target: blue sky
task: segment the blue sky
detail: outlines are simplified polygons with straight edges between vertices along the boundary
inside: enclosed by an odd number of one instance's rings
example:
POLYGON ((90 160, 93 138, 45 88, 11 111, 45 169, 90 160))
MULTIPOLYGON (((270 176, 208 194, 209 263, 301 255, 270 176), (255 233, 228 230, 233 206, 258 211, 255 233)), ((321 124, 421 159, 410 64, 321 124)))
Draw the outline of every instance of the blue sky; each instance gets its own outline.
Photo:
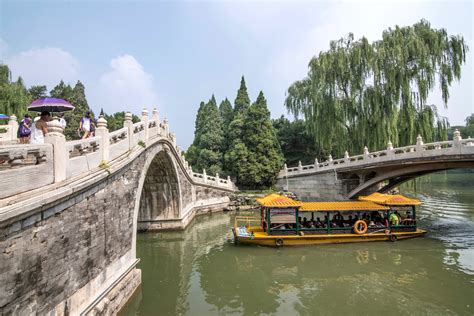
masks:
POLYGON ((440 113, 447 116, 452 124, 464 124, 463 119, 473 112, 473 5, 471 1, 366 1, 286 2, 214 1, 210 2, 192 1, 172 2, 150 1, 0 1, 0 59, 11 67, 14 78, 21 74, 27 85, 46 84, 50 90, 61 79, 73 84, 78 80, 84 82, 89 103, 97 111, 102 107, 108 112, 130 110, 137 114, 144 108, 158 107, 161 118, 167 117, 181 147, 186 148, 193 140, 195 115, 200 101, 209 99, 214 92, 218 101, 226 97, 234 102, 241 75, 245 76, 251 99, 255 100, 260 90, 264 90, 273 118, 287 113, 283 103, 286 90, 291 83, 306 76, 309 58, 328 48, 330 39, 337 39, 352 31, 356 38, 366 36, 370 41, 379 39, 383 30, 394 25, 410 25, 425 17, 436 28, 445 27, 449 33, 463 35, 471 48, 461 82, 452 85, 448 110, 443 109, 439 92, 432 93, 429 102, 439 105, 440 113))

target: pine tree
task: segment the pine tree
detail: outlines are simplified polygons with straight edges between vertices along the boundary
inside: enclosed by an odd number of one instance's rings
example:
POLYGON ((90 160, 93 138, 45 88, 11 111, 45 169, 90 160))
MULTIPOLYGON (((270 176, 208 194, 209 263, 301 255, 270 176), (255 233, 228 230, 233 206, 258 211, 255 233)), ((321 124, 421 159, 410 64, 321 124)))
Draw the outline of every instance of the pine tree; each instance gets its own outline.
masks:
POLYGON ((277 175, 283 164, 283 158, 274 127, 273 127, 269 112, 263 92, 260 92, 256 102, 236 115, 230 127, 230 135, 233 141, 230 149, 226 155, 226 165, 231 166, 232 174, 236 176, 238 184, 248 188, 258 188, 269 187, 274 184, 277 175))
MULTIPOLYGON (((222 119, 223 127, 223 131, 224 139, 222 145, 221 152, 223 153, 227 152, 231 142, 230 143, 229 134, 229 128, 234 116, 234 114, 231 102, 226 98, 224 101, 222 101, 219 107, 220 114, 222 119)), ((224 171, 226 174, 226 171, 224 167, 224 171)))
POLYGON ((28 90, 29 94, 30 93, 32 100, 34 100, 42 98, 46 98, 48 95, 47 91, 47 87, 44 85, 38 85, 36 86, 31 86, 28 90))
POLYGON ((250 99, 248 94, 244 76, 242 76, 241 80, 240 87, 237 93, 237 96, 234 103, 235 104, 234 109, 236 113, 241 111, 249 107, 250 105, 250 99))
POLYGON ((195 136, 193 143, 189 148, 186 154, 187 159, 196 170, 201 171, 205 169, 209 175, 218 173, 222 175, 222 144, 224 139, 221 116, 218 108, 216 102, 214 94, 207 104, 201 102, 196 119, 195 136))

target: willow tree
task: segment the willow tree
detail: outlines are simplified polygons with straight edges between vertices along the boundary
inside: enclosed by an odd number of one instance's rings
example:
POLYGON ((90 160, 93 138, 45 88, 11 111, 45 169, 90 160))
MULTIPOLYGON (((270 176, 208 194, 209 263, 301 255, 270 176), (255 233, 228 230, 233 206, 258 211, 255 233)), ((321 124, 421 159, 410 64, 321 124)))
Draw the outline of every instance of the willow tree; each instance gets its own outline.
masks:
POLYGON ((390 28, 384 32, 381 40, 371 43, 364 37, 355 41, 352 33, 342 39, 330 42, 330 49, 310 59, 308 77, 294 83, 289 87, 285 104, 288 110, 296 116, 304 116, 307 131, 325 152, 331 152, 336 155, 342 155, 346 149, 353 153, 360 153, 365 145, 371 150, 383 149, 390 139, 394 145, 406 145, 414 142, 418 133, 430 140, 444 139, 446 135, 447 120, 437 115, 436 106, 427 105, 428 94, 438 86, 440 87, 445 108, 449 98, 449 88, 452 82, 461 78, 461 67, 465 62, 468 48, 462 36, 451 36, 443 29, 433 29, 425 19, 412 26, 390 28))

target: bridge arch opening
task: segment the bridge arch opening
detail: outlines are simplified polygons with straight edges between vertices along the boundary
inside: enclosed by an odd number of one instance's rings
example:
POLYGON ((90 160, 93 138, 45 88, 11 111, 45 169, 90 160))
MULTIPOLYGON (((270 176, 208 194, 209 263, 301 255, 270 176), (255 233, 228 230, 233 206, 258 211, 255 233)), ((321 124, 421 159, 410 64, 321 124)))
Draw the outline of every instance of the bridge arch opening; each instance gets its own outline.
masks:
POLYGON ((178 178, 176 169, 171 158, 166 151, 160 151, 155 156, 151 162, 146 173, 140 197, 138 216, 138 230, 145 230, 152 226, 155 221, 170 219, 175 219, 179 218, 180 208, 180 194, 178 178))

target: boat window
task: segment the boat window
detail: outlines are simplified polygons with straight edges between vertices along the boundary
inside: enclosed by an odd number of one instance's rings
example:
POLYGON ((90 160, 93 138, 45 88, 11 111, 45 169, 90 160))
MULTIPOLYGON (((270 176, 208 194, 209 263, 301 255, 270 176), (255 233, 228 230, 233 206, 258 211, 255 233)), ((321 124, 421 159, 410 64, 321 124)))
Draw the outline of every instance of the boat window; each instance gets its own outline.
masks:
POLYGON ((272 224, 296 224, 296 209, 270 209, 270 220, 272 224))

